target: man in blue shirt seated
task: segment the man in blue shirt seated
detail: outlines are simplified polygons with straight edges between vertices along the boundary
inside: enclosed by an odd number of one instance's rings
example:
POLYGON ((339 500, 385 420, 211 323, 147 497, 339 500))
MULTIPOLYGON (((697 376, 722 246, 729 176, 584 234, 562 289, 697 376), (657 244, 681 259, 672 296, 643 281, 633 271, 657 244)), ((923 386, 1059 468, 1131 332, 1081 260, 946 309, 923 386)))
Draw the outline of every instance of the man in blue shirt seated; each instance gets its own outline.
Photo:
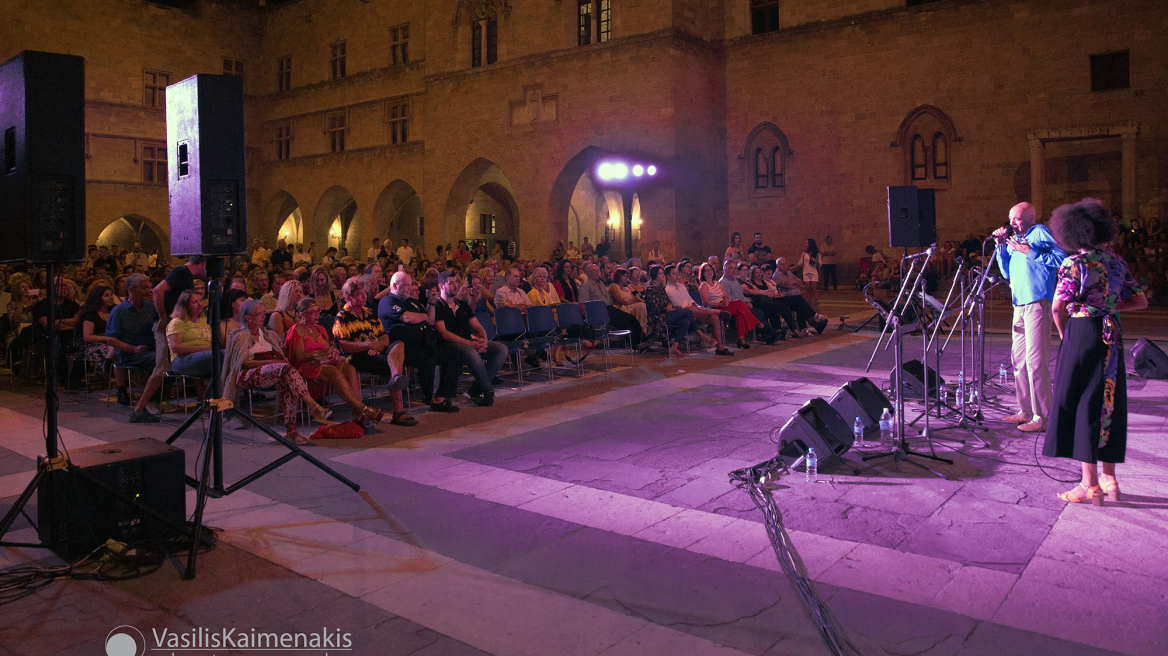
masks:
POLYGON ((1036 223, 1036 211, 1032 204, 1024 202, 1016 205, 1009 211, 1009 221, 1014 234, 1008 237, 1008 228, 1000 228, 992 234, 997 244, 996 257, 1003 276, 1010 281, 1013 306, 1012 347, 1011 357, 1014 370, 1019 412, 1005 418, 1009 422, 1019 424, 1019 431, 1036 432, 1045 430, 1052 394, 1052 384, 1049 367, 1052 312, 1051 307, 1058 270, 1067 254, 1057 245, 1048 227, 1036 223))
MULTIPOLYGON (((135 273, 127 280, 127 299, 112 309, 108 320, 106 331, 107 341, 115 348, 118 358, 118 366, 115 370, 119 404, 130 405, 127 367, 151 372, 156 362, 154 324, 160 319, 153 303, 149 299, 153 291, 150 280, 145 274, 135 273)), ((162 377, 151 375, 147 380, 144 391, 130 416, 130 423, 156 423, 161 420, 147 411, 146 405, 161 386, 162 377)))

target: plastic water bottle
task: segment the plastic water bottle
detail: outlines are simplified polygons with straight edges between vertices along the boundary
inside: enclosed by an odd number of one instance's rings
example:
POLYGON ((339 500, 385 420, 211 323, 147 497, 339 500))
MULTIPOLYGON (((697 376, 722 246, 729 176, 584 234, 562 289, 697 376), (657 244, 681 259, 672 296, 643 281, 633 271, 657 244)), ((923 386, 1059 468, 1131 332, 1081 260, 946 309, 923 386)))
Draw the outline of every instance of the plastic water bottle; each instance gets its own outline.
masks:
POLYGON ((943 404, 947 403, 948 397, 948 390, 946 384, 940 383, 938 390, 938 395, 937 399, 939 403, 943 404))
POLYGON ((962 411, 964 408, 966 389, 963 372, 959 372, 957 382, 954 389, 955 397, 955 402, 958 410, 962 411))
POLYGON ((867 446, 865 439, 864 425, 860 417, 856 417, 853 428, 854 444, 857 448, 862 448, 867 446))
POLYGON ((810 448, 805 459, 806 481, 809 483, 815 483, 817 480, 817 455, 814 448, 810 448))
POLYGON ((893 432, 893 423, 892 416, 888 408, 885 408, 880 418, 880 446, 882 451, 891 452, 895 447, 895 440, 893 432))
POLYGON ((1003 362, 1000 366, 999 377, 999 383, 1002 385, 1006 385, 1008 376, 1006 365, 1003 362))

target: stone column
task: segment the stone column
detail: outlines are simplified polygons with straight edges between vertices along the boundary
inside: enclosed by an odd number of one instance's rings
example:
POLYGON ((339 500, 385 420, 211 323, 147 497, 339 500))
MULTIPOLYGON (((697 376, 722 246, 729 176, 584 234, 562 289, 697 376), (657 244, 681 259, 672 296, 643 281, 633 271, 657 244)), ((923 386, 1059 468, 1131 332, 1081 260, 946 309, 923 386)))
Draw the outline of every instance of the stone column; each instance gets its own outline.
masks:
POLYGON ((1044 204, 1043 199, 1045 183, 1044 150, 1044 143, 1041 139, 1031 138, 1030 142, 1031 174, 1031 204, 1035 207, 1037 220, 1041 222, 1044 218, 1044 204))
POLYGON ((1133 131, 1122 133, 1121 138, 1122 147, 1121 154, 1122 182, 1122 210, 1124 218, 1130 221, 1138 219, 1138 203, 1136 189, 1136 180, 1137 176, 1135 139, 1137 134, 1133 131))
POLYGON ((480 42, 480 56, 481 66, 485 66, 488 64, 487 55, 487 44, 488 40, 487 21, 485 18, 478 22, 479 24, 481 37, 480 42))

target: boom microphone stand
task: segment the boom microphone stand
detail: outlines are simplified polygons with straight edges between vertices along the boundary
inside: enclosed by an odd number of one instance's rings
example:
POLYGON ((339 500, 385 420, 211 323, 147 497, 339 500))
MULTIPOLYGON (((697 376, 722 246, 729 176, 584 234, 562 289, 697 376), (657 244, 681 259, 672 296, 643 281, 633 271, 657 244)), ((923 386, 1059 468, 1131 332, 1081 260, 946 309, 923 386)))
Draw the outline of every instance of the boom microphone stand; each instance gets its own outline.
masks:
POLYGON ((303 450, 300 446, 287 439, 242 410, 234 409, 231 400, 221 398, 222 350, 220 346, 219 312, 224 265, 221 257, 209 257, 207 262, 209 279, 208 286, 212 349, 212 375, 210 389, 212 399, 200 402, 199 408, 165 441, 170 445, 208 411, 209 415, 208 429, 202 443, 203 461, 199 479, 188 476, 187 483, 198 490, 194 521, 194 542, 190 550, 184 577, 189 580, 195 577, 201 523, 207 497, 220 498, 231 494, 299 456, 356 492, 360 487, 303 450), (290 450, 289 453, 249 474, 230 486, 223 486, 222 413, 233 409, 237 417, 265 433, 290 450))

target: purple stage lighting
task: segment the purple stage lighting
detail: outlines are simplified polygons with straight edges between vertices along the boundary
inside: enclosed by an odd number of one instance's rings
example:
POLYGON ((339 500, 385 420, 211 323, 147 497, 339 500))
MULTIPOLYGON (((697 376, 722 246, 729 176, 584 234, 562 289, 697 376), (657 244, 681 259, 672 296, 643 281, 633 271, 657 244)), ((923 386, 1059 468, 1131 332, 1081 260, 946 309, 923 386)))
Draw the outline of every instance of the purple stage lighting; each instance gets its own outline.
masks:
POLYGON ((633 166, 632 170, 634 177, 641 177, 644 173, 644 167, 639 164, 633 166))

